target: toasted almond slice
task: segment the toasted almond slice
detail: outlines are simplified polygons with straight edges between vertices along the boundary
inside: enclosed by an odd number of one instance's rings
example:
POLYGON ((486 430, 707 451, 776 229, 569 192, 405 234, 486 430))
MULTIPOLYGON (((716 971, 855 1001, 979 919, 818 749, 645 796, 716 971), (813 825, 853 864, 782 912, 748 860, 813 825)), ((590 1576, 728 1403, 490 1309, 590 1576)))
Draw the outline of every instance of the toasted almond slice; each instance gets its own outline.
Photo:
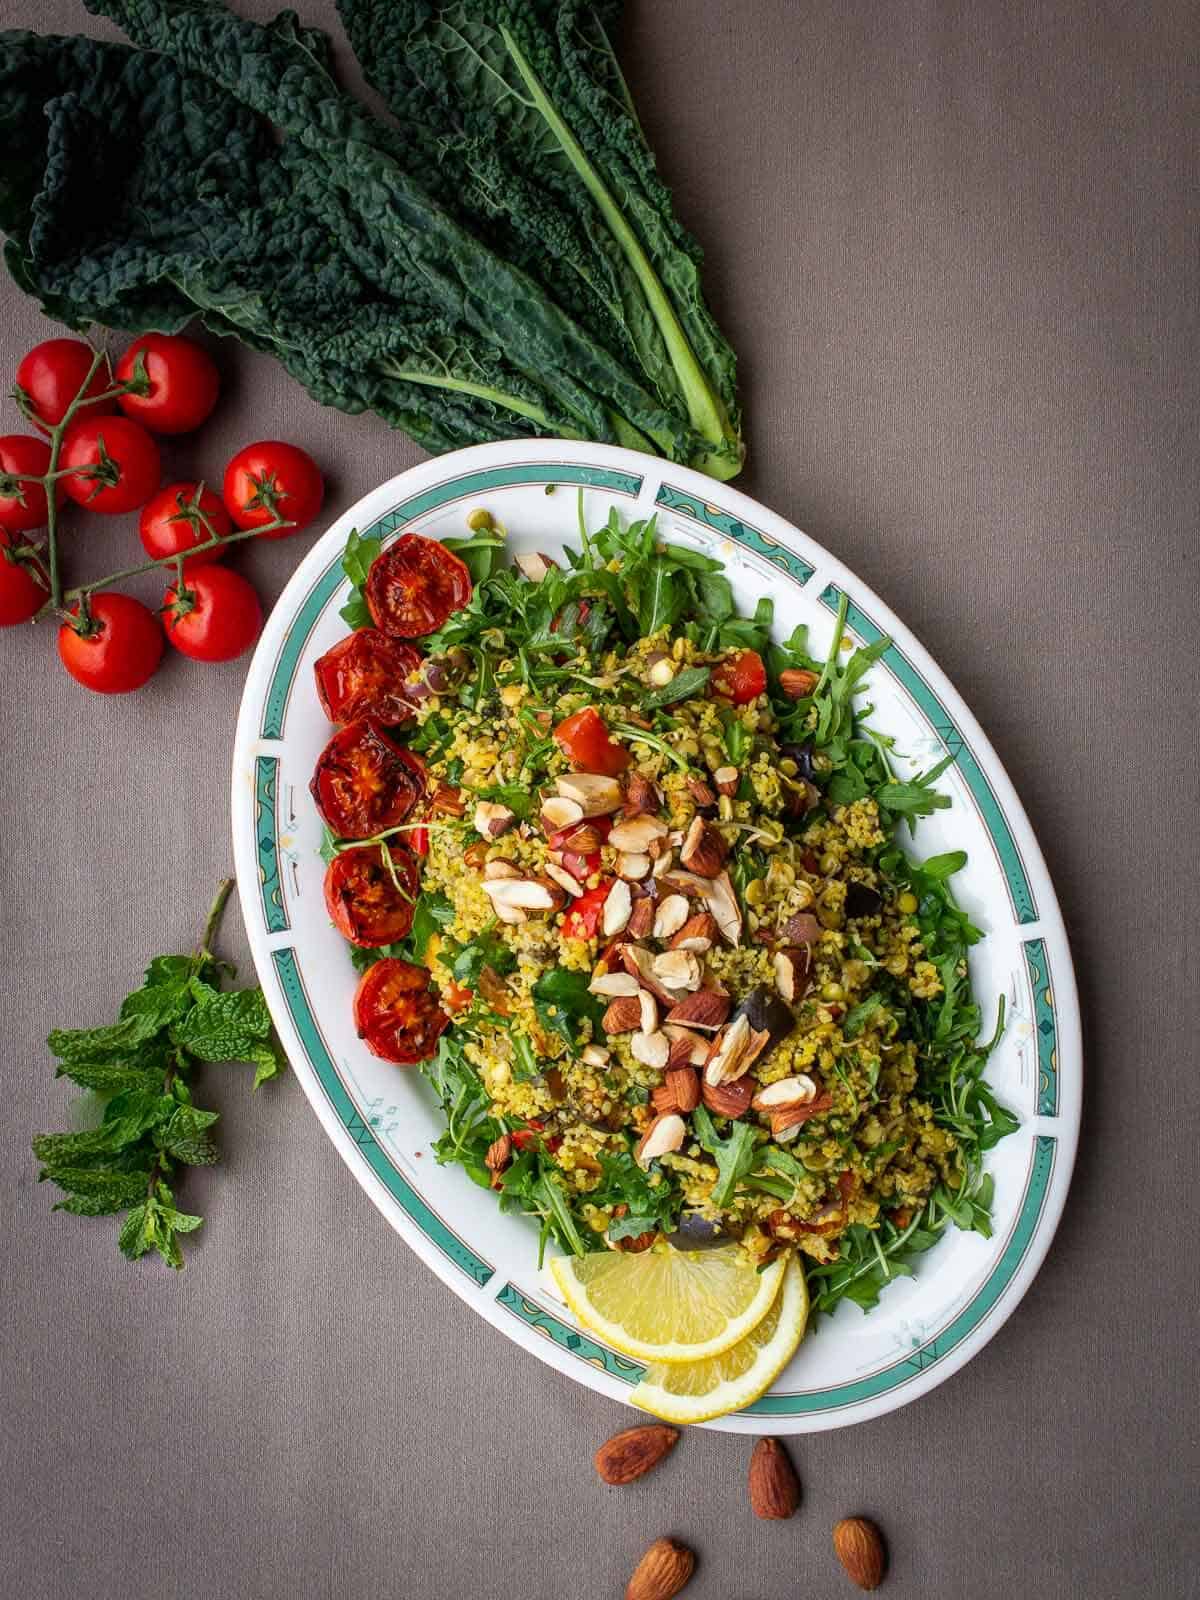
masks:
POLYGON ((653 1034, 658 1028, 658 1010, 657 1003, 653 995, 648 990, 640 989, 638 996, 641 1010, 640 1023, 640 1029, 643 1034, 653 1034))
POLYGON ((709 908, 716 920, 722 936, 736 948, 740 943, 743 921, 741 911, 727 871, 721 871, 711 882, 712 886, 708 898, 709 908))
POLYGON ((670 1046, 665 1034, 660 1031, 649 1033, 642 1031, 635 1031, 630 1041, 630 1050, 635 1060, 645 1065, 661 1070, 666 1067, 669 1057, 670 1046))
POLYGON ((667 1023, 664 1030, 671 1041, 672 1047, 671 1064, 679 1064, 676 1060, 677 1046, 679 1050, 679 1060, 686 1060, 691 1066, 702 1066, 706 1062, 710 1048, 710 1041, 690 1029, 677 1024, 667 1023), (682 1054, 683 1049, 687 1051, 686 1058, 682 1054))
POLYGON ((560 775, 555 781, 559 795, 575 801, 579 804, 583 816, 609 815, 622 805, 621 789, 617 779, 602 775, 582 773, 560 775))
POLYGON ((550 558, 539 552, 517 552, 514 556, 515 563, 524 576, 532 582, 537 583, 542 581, 550 571, 557 569, 558 564, 550 558))
POLYGON ((704 1074, 706 1083, 716 1086, 727 1080, 733 1080, 742 1074, 741 1061, 750 1047, 751 1031, 747 1017, 743 1014, 736 1017, 730 1025, 716 1039, 704 1074))
POLYGON ((485 863, 483 870, 484 880, 516 879, 522 875, 514 863, 505 858, 496 858, 485 863))
POLYGON ((808 984, 811 964, 811 955, 807 945, 781 949, 775 954, 773 963, 776 987, 782 999, 790 1004, 802 999, 808 984))
POLYGON ((589 984, 589 992, 607 997, 637 996, 641 990, 637 978, 624 971, 615 971, 595 975, 589 984))
POLYGON ((485 880, 483 886, 494 907, 504 906, 509 909, 548 911, 557 909, 564 902, 561 892, 553 885, 541 879, 517 877, 485 880))
POLYGON ((515 813, 509 808, 496 802, 480 801, 476 805, 473 815, 473 826, 478 833, 489 838, 498 838, 515 822, 515 813))
POLYGON ((686 1135, 686 1126, 681 1116, 676 1113, 669 1113, 655 1119, 638 1145, 636 1156, 639 1165, 646 1168, 652 1160, 680 1149, 686 1135))
POLYGON ((505 905, 499 902, 493 902, 493 909, 498 921, 510 925, 519 925, 528 921, 528 913, 522 909, 505 905))
POLYGON ((656 977, 669 988, 688 991, 698 989, 701 979, 701 966, 696 954, 685 950, 671 950, 654 957, 653 968, 656 977))
POLYGON ((627 943, 621 946, 620 951, 621 960, 627 971, 634 975, 644 987, 648 988, 658 1000, 667 1005, 673 1004, 674 997, 655 975, 653 968, 653 958, 650 952, 640 945, 627 943))
POLYGON ((541 807, 540 818, 543 831, 548 834, 557 832, 582 821, 584 813, 581 805, 577 800, 558 795, 551 796, 544 800, 541 807))
POLYGON ((610 832, 608 842, 616 851, 632 853, 645 853, 651 841, 665 837, 668 831, 667 825, 657 817, 649 815, 638 815, 615 825, 610 832))
POLYGON ((601 1025, 605 1034, 632 1033, 638 1028, 640 1019, 640 1006, 635 996, 621 996, 611 1000, 604 1014, 601 1025))
POLYGON ((612 938, 626 927, 632 910, 632 899, 628 883, 618 878, 613 883, 604 904, 602 916, 602 933, 605 938, 612 938))
POLYGON ((622 852, 617 856, 616 869, 619 876, 630 881, 639 881, 649 874, 651 867, 649 855, 634 853, 622 852))
POLYGON ((583 886, 568 872, 560 864, 548 859, 545 865, 545 873, 571 897, 580 897, 583 893, 583 886))
MULTIPOLYGON (((673 850, 668 849, 654 859, 652 870, 652 876, 657 880, 661 879, 670 872, 675 861, 675 854, 673 850)), ((657 842, 661 845, 661 841, 657 842)))
POLYGON ((670 939, 689 919, 689 904, 685 895, 673 894, 667 896, 659 903, 653 926, 654 936, 661 940, 670 939))
POLYGON ((728 995, 716 991, 701 989, 680 998, 668 1014, 668 1022, 706 1031, 715 1031, 723 1025, 729 1013, 731 1002, 728 995))
POLYGON ((813 1079, 804 1073, 780 1080, 763 1089, 757 1094, 752 1103, 755 1110, 772 1111, 781 1110, 808 1103, 816 1097, 817 1087, 813 1079))
POLYGON ((588 1044, 581 1050, 581 1060, 587 1065, 599 1068, 606 1066, 611 1058, 611 1051, 597 1044, 588 1044))

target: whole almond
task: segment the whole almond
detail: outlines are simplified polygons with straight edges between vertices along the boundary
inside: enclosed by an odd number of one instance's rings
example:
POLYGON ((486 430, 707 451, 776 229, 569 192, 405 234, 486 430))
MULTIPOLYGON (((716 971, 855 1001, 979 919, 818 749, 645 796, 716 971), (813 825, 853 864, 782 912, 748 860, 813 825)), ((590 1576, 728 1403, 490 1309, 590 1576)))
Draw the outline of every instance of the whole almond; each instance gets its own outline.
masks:
POLYGON ((811 694, 818 681, 818 674, 804 669, 786 669, 779 674, 780 687, 787 698, 797 700, 805 698, 811 694))
POLYGON ((668 1538, 659 1538, 646 1551, 630 1579, 625 1592, 625 1600, 670 1600, 684 1588, 695 1569, 695 1556, 689 1549, 668 1538))
POLYGON ((874 1524, 863 1518, 856 1517, 840 1520, 833 1529, 833 1542, 836 1553, 851 1580, 861 1589, 871 1592, 879 1587, 883 1579, 886 1566, 886 1553, 882 1538, 874 1524))
POLYGON ((668 1455, 680 1438, 679 1430, 665 1424, 648 1424, 623 1430, 606 1441, 596 1452, 594 1462, 597 1473, 604 1482, 611 1485, 624 1485, 632 1482, 649 1472, 668 1455))
POLYGON ((810 1102, 770 1113, 770 1125, 772 1134, 777 1135, 803 1123, 813 1117, 824 1113, 832 1107, 833 1099, 831 1094, 825 1092, 810 1102))
POLYGON ((656 813, 661 803, 657 786, 651 781, 636 773, 629 776, 626 781, 623 815, 629 818, 639 815, 646 815, 656 813))
POLYGON ((735 1119, 742 1117, 749 1110, 755 1085, 748 1076, 713 1086, 706 1081, 702 1085, 702 1097, 704 1105, 711 1113, 735 1119))
POLYGON ((685 1116, 696 1108, 700 1101, 701 1092, 699 1074, 689 1065, 679 1065, 673 1066, 669 1064, 664 1076, 664 1086, 670 1091, 674 1101, 674 1108, 685 1116))
POLYGON ((715 878, 722 868, 727 848, 721 835, 698 814, 693 820, 681 846, 680 859, 683 866, 696 875, 708 879, 715 878))
POLYGON ((765 1520, 783 1520, 791 1517, 797 1509, 800 1499, 800 1484, 787 1454, 778 1439, 770 1437, 759 1440, 752 1454, 749 1468, 748 1483, 750 1503, 755 1515, 765 1520))

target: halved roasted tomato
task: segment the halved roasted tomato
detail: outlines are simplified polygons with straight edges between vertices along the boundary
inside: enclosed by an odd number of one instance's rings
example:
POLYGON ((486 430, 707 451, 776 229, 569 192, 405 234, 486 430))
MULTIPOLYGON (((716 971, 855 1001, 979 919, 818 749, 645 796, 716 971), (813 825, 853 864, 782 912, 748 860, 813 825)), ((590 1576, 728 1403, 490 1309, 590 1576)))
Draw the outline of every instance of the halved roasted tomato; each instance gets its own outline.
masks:
POLYGON ((348 724, 332 737, 319 757, 310 790, 322 817, 335 836, 346 839, 369 838, 403 822, 423 798, 427 785, 424 763, 410 751, 395 743, 375 719, 365 718, 348 724))
POLYGON ((406 681, 424 659, 417 648, 372 628, 361 628, 347 636, 318 659, 314 668, 318 698, 329 721, 344 724, 363 717, 373 717, 388 725, 398 725, 412 719, 415 708, 406 696, 406 681))
POLYGON ((439 1037, 451 1020, 440 1004, 425 968, 394 958, 383 958, 368 968, 360 981, 354 1001, 355 1028, 373 1055, 396 1064, 413 1064, 434 1055, 439 1037))
POLYGON ((437 540, 410 533, 403 535, 376 558, 368 573, 365 589, 366 604, 377 627, 391 636, 406 639, 424 636, 440 628, 452 613, 468 604, 473 589, 466 564, 437 540))
POLYGON ((379 947, 403 939, 412 927, 420 878, 419 862, 402 846, 390 843, 386 858, 381 845, 369 845, 340 851, 327 866, 324 883, 324 895, 328 914, 343 937, 360 947, 379 947))

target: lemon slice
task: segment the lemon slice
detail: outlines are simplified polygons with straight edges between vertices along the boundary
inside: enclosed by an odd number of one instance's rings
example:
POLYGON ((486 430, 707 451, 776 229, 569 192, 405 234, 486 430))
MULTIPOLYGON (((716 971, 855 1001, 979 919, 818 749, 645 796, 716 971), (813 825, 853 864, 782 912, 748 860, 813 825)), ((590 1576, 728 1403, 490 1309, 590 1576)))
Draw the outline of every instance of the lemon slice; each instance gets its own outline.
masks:
POLYGON ((785 1265, 781 1258, 759 1273, 737 1245, 684 1253, 663 1242, 642 1253, 602 1252, 579 1258, 556 1258, 551 1264, 558 1290, 585 1326, 623 1353, 644 1361, 672 1363, 698 1361, 720 1354, 745 1337, 766 1316, 778 1291, 785 1265))
POLYGON ((780 1292, 767 1314, 745 1338, 718 1356, 682 1364, 652 1363, 630 1397, 633 1404, 661 1418, 678 1423, 698 1423, 744 1408, 765 1393, 792 1356, 805 1332, 808 1313, 808 1297, 804 1272, 794 1256, 787 1263, 780 1292))

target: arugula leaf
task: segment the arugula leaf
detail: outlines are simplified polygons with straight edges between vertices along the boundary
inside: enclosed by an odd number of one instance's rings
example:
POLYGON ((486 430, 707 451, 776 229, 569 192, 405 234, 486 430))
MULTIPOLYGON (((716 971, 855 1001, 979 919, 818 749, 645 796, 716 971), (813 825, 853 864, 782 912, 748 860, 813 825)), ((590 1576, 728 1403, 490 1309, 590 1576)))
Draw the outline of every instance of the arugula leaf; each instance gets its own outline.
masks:
POLYGON ((738 1184, 752 1169, 756 1156, 756 1131, 750 1124, 740 1121, 731 1122, 728 1139, 721 1138, 706 1108, 698 1106, 692 1114, 693 1128, 700 1143, 716 1160, 719 1175, 712 1192, 712 1203, 719 1207, 727 1206, 732 1200, 738 1184))
POLYGON ((848 1039, 853 1039, 861 1033, 865 1024, 870 1017, 883 1008, 884 1004, 883 996, 877 992, 869 995, 861 1002, 850 1008, 842 1020, 842 1033, 848 1039))
POLYGON ((646 709, 654 709, 698 695, 705 689, 711 676, 711 669, 704 666, 690 666, 678 672, 669 683, 660 688, 651 690, 642 697, 641 706, 646 709))
POLYGON ((451 968, 455 981, 464 987, 475 989, 484 966, 490 967, 502 978, 516 969, 517 963, 515 953, 494 927, 487 927, 471 943, 463 947, 451 963, 451 968))
POLYGON ((535 1010, 540 1022, 547 1030, 559 1033, 569 1045, 574 1045, 578 1034, 580 1021, 589 1020, 597 1030, 604 1013, 604 1004, 589 991, 590 974, 561 968, 552 968, 540 977, 532 991, 535 1010))

